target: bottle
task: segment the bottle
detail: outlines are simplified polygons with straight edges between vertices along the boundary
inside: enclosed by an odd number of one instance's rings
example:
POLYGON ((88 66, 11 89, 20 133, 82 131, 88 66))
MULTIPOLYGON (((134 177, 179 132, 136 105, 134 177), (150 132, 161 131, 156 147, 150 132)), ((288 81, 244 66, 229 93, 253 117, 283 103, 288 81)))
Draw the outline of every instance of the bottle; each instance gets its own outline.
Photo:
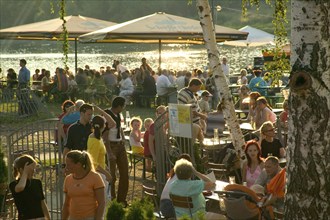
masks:
POLYGON ((218 132, 218 128, 214 128, 214 142, 218 142, 219 140, 218 132))
POLYGON ((124 114, 120 113, 121 124, 121 128, 125 128, 125 124, 123 115, 124 114))
POLYGON ((126 111, 126 118, 125 116, 126 120, 126 127, 129 128, 130 126, 130 116, 129 111, 126 111))

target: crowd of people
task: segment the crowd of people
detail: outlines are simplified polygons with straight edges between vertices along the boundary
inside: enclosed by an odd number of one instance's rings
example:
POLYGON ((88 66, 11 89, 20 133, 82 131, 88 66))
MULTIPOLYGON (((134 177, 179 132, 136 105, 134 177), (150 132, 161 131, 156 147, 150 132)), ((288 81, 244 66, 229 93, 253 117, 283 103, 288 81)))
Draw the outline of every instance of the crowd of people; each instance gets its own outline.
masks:
MULTIPOLYGON (((88 89, 111 88, 117 96, 112 100, 110 108, 105 109, 86 103, 81 99, 65 100, 62 105, 62 113, 59 117, 57 140, 64 143, 63 154, 63 167, 66 174, 64 185, 65 200, 62 215, 62 219, 103 219, 105 204, 111 200, 116 200, 126 206, 129 183, 128 160, 125 145, 125 136, 121 122, 121 114, 127 103, 127 95, 137 98, 142 94, 165 96, 168 92, 168 88, 175 85, 178 90, 177 99, 177 104, 191 104, 192 114, 193 142, 197 140, 202 142, 206 134, 208 114, 214 109, 211 103, 216 102, 217 109, 221 114, 222 106, 214 82, 214 78, 208 76, 200 70, 175 72, 167 70, 161 70, 158 76, 143 57, 141 66, 130 73, 119 61, 115 61, 112 67, 101 67, 99 71, 92 70, 86 65, 85 70, 79 68, 76 77, 67 69, 57 68, 55 73, 54 80, 55 87, 49 87, 50 77, 49 71, 45 70, 35 72, 32 79, 37 81, 41 79, 43 91, 52 91, 59 92, 72 87, 88 89), (115 185, 118 177, 119 183, 115 185), (197 93, 204 89, 203 93, 197 93)), ((266 200, 265 204, 276 204, 282 201, 284 194, 272 188, 272 179, 282 172, 277 159, 285 157, 285 146, 276 138, 274 124, 277 118, 262 91, 257 91, 256 85, 261 85, 260 70, 254 71, 255 77, 251 79, 244 68, 238 80, 240 84, 240 108, 250 110, 245 120, 251 123, 256 130, 261 131, 258 140, 247 141, 245 148, 246 161, 242 165, 242 179, 251 190, 258 185, 264 187, 264 194, 271 193, 273 198, 266 200), (243 101, 248 98, 248 102, 243 101)), ((165 217, 182 216, 187 210, 174 210, 169 200, 169 193, 193 197, 194 208, 193 212, 203 211, 209 216, 205 209, 205 200, 202 194, 202 190, 210 190, 215 185, 206 176, 198 172, 189 161, 189 154, 179 159, 170 174, 161 197, 161 208, 165 217), (197 177, 202 180, 193 180, 197 177)), ((41 188, 41 182, 32 178, 34 159, 24 155, 16 160, 14 166, 17 170, 16 180, 12 182, 10 188, 13 193, 20 215, 31 218, 50 217, 41 188), (31 216, 24 206, 26 196, 37 197, 38 213, 31 216), (28 190, 31 185, 39 192, 28 190), (24 191, 24 195, 19 192, 24 191)), ((151 171, 155 163, 157 147, 155 143, 155 127, 153 118, 142 119, 135 117, 130 120, 130 130, 129 141, 134 153, 144 155, 147 160, 146 167, 147 171, 151 171), (146 131, 142 132, 142 123, 146 131)), ((30 73, 26 67, 26 60, 20 60, 21 68, 18 77, 18 88, 25 88, 29 85, 30 73)), ((156 117, 166 117, 167 106, 161 105, 156 108, 156 117)), ((288 111, 286 106, 284 111, 280 116, 281 126, 287 126, 288 111)), ((230 69, 227 63, 227 59, 223 59, 223 71, 227 77, 230 69)), ((12 70, 8 71, 8 75, 13 75, 12 70)), ((166 135, 168 128, 163 128, 166 135)))
MULTIPOLYGON (((89 65, 85 65, 85 68, 78 68, 75 74, 68 67, 64 68, 57 67, 53 75, 51 70, 43 69, 35 69, 33 76, 27 66, 27 61, 24 59, 20 60, 20 69, 18 75, 13 68, 7 69, 7 88, 23 88, 30 87, 34 90, 42 90, 44 96, 46 101, 53 100, 61 100, 61 98, 69 98, 73 100, 83 98, 93 101, 98 95, 105 94, 112 96, 120 95, 130 100, 134 101, 137 105, 142 106, 139 96, 154 96, 165 97, 174 91, 178 91, 187 86, 191 78, 197 78, 201 80, 203 84, 202 88, 207 90, 213 95, 210 102, 212 108, 215 109, 220 98, 214 82, 214 78, 210 77, 208 72, 197 68, 192 70, 176 70, 162 69, 156 70, 152 69, 146 58, 141 58, 141 66, 130 70, 119 61, 115 59, 111 66, 102 66, 97 69, 91 69, 89 65)), ((241 104, 249 91, 254 92, 258 92, 263 96, 267 96, 267 90, 264 88, 272 83, 268 72, 264 72, 260 69, 245 68, 240 71, 240 75, 235 82, 232 82, 230 68, 227 58, 224 57, 221 64, 222 70, 226 77, 228 84, 233 83, 242 86, 239 91, 238 107, 243 109, 248 107, 241 104)))

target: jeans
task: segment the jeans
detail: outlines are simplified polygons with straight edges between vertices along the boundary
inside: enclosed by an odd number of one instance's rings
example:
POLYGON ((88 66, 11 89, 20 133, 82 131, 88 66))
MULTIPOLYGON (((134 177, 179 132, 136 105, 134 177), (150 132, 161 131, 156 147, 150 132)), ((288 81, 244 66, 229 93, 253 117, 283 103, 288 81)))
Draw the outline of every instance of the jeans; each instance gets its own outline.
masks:
POLYGON ((128 161, 125 146, 123 142, 120 142, 116 143, 110 142, 110 147, 112 154, 112 156, 110 156, 110 171, 112 176, 111 189, 111 198, 113 199, 117 198, 117 201, 126 205, 127 204, 126 199, 128 191, 129 182, 128 167, 128 161), (119 181, 117 193, 117 197, 116 195, 115 186, 116 179, 117 181, 116 174, 116 169, 118 166, 119 176, 119 181))

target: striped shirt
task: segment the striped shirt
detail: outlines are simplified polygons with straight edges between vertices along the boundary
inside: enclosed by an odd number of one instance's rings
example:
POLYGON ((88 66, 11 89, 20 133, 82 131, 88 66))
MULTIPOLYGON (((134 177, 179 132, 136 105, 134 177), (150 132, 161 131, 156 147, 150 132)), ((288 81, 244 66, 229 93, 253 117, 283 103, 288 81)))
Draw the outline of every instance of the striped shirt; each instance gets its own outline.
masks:
MULTIPOLYGON (((200 110, 199 108, 197 99, 193 92, 191 91, 186 87, 182 89, 181 89, 178 94, 177 98, 178 102, 178 104, 191 104, 192 106, 192 111, 199 112, 200 110)), ((194 116, 193 114, 193 123, 198 123, 200 118, 198 117, 200 116, 194 116)))

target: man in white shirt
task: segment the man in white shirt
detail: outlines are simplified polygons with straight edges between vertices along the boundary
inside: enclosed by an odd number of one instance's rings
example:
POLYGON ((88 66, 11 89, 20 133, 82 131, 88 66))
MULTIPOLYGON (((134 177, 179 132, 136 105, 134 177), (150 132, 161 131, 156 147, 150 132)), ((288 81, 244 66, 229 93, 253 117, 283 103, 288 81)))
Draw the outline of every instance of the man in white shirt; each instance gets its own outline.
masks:
POLYGON ((156 83, 157 95, 159 96, 163 96, 167 94, 168 92, 168 87, 172 86, 169 80, 167 74, 168 76, 168 72, 165 68, 164 70, 162 70, 161 74, 157 79, 156 83))
POLYGON ((129 70, 128 69, 128 68, 120 64, 120 63, 117 59, 115 62, 116 66, 116 70, 118 73, 118 74, 122 73, 129 70))
POLYGON ((184 74, 177 78, 176 82, 177 86, 177 90, 180 91, 182 88, 187 87, 190 80, 192 76, 191 72, 187 71, 184 74))
POLYGON ((122 75, 122 79, 119 84, 120 84, 120 91, 119 96, 125 97, 126 96, 131 96, 133 94, 134 88, 132 81, 129 77, 129 73, 126 71, 121 74, 122 75))

